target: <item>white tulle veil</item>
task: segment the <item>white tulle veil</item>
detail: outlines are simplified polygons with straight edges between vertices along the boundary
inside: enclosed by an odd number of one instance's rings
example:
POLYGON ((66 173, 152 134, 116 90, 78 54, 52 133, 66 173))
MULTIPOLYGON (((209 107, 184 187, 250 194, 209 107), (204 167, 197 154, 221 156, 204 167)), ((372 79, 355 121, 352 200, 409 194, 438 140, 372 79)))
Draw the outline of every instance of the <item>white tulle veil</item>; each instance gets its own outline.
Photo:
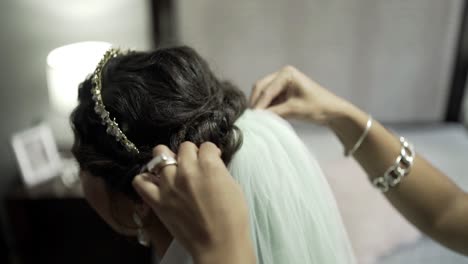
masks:
MULTIPOLYGON (((247 110, 236 123, 243 135, 243 145, 235 155, 229 166, 231 174, 243 188, 249 208, 252 238, 254 243, 259 264, 342 264, 355 263, 355 259, 334 198, 330 188, 317 162, 288 123, 279 117, 267 111, 257 111, 247 110)), ((169 249, 161 263, 191 263, 189 255, 175 242, 169 249)))

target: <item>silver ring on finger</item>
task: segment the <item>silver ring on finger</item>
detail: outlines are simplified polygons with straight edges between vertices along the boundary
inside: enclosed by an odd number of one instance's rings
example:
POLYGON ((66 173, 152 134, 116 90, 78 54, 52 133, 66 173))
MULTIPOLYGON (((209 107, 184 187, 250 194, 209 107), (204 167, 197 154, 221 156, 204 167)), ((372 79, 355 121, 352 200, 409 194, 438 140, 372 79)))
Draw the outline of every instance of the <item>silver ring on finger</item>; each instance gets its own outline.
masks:
POLYGON ((177 162, 176 159, 170 156, 163 154, 159 154, 161 155, 156 156, 152 159, 144 166, 144 170, 148 172, 150 172, 155 175, 159 175, 159 174, 163 168, 170 165, 174 165, 177 166, 177 162))

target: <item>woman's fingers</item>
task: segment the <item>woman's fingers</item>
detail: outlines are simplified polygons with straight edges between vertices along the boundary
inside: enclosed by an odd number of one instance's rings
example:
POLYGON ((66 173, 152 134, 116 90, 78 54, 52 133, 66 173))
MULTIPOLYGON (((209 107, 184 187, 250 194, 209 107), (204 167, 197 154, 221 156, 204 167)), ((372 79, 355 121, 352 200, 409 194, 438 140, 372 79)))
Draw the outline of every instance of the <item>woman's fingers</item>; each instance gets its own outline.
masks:
POLYGON ((155 157, 159 155, 164 154, 171 157, 175 158, 176 156, 176 154, 171 151, 167 146, 163 145, 156 145, 158 146, 154 147, 152 151, 153 157, 155 157))
POLYGON ((134 188, 142 199, 150 206, 154 209, 158 208, 161 200, 160 191, 159 187, 153 183, 150 177, 150 175, 146 174, 142 174, 138 175, 133 179, 132 184, 134 188))
MULTIPOLYGON (((159 179, 159 184, 161 188, 169 187, 174 185, 177 169, 176 165, 172 164, 171 165, 163 166, 160 170, 156 172, 159 179)), ((176 156, 167 146, 163 145, 157 145, 153 150, 153 156, 156 157, 160 155, 165 155, 173 158, 176 159, 176 156)))
POLYGON ((271 74, 270 74, 263 78, 257 81, 254 85, 252 89, 252 93, 251 93, 249 101, 251 106, 253 107, 256 103, 257 102, 259 97, 262 92, 262 91, 275 77, 278 73, 279 72, 275 72, 271 74))
POLYGON ((287 66, 280 71, 267 86, 262 89, 254 106, 254 108, 259 109, 264 109, 271 105, 271 103, 283 90, 287 88, 288 84, 292 81, 293 70, 291 66, 287 66))
MULTIPOLYGON (((215 144, 208 142, 204 143, 198 148, 192 143, 182 143, 177 154, 179 162, 179 167, 171 165, 165 167, 161 173, 161 183, 158 187, 148 178, 150 174, 137 176, 133 182, 134 187, 145 202, 151 207, 171 233, 179 241, 195 256, 200 256, 203 252, 218 249, 219 245, 212 241, 229 241, 234 233, 239 234, 236 240, 242 245, 248 245, 249 250, 252 249, 250 238, 247 207, 241 189, 232 177, 220 157, 222 152, 215 144), (178 184, 170 184, 176 178, 178 184), (206 225, 209 219, 210 224, 206 225)), ((172 152, 165 146, 157 146, 152 153, 156 156, 163 154, 172 156, 172 152)), ((250 250, 249 256, 254 256, 250 250)))
POLYGON ((206 142, 202 144, 201 144, 198 158, 200 162, 201 166, 211 164, 216 164, 217 162, 221 162, 222 164, 222 161, 220 157, 221 155, 221 151, 214 143, 210 142, 206 142))
POLYGON ((292 104, 289 104, 288 102, 284 102, 286 103, 283 103, 269 107, 266 109, 284 118, 291 117, 293 113, 292 108, 292 104))
POLYGON ((190 167, 195 164, 196 164, 198 157, 198 148, 194 143, 187 141, 182 143, 179 147, 178 154, 177 153, 178 159, 179 167, 183 167, 185 168, 190 167))

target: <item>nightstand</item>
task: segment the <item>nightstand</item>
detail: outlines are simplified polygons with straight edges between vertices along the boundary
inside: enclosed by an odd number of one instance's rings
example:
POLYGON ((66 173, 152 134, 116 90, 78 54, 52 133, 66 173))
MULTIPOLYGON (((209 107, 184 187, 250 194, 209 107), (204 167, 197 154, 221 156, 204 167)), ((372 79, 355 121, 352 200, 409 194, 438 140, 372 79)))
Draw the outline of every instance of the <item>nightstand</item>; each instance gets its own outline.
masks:
POLYGON ((28 264, 46 263, 51 264, 73 264, 134 263, 152 263, 152 253, 150 249, 142 247, 133 239, 124 237, 114 232, 93 210, 79 193, 63 187, 55 180, 28 191, 22 186, 7 195, 5 203, 10 232, 13 238, 12 256, 15 263, 28 264))

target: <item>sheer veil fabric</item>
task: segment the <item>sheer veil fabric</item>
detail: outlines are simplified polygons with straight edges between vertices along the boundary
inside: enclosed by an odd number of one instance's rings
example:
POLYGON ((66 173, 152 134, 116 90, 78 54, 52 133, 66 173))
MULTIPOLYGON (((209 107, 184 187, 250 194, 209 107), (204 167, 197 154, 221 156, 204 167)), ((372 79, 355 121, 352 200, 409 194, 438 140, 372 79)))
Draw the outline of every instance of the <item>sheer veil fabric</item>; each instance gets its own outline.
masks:
MULTIPOLYGON (((343 224, 332 192, 317 162, 296 134, 288 122, 269 112, 258 110, 246 110, 236 123, 243 134, 243 145, 235 155, 229 166, 230 172, 242 187, 248 204, 250 217, 251 231, 257 257, 257 264, 282 264, 286 263, 297 264, 352 264, 356 263, 352 248, 343 224)), ((190 257, 177 242, 173 242, 161 263, 165 264, 174 263, 191 263, 190 257)))

